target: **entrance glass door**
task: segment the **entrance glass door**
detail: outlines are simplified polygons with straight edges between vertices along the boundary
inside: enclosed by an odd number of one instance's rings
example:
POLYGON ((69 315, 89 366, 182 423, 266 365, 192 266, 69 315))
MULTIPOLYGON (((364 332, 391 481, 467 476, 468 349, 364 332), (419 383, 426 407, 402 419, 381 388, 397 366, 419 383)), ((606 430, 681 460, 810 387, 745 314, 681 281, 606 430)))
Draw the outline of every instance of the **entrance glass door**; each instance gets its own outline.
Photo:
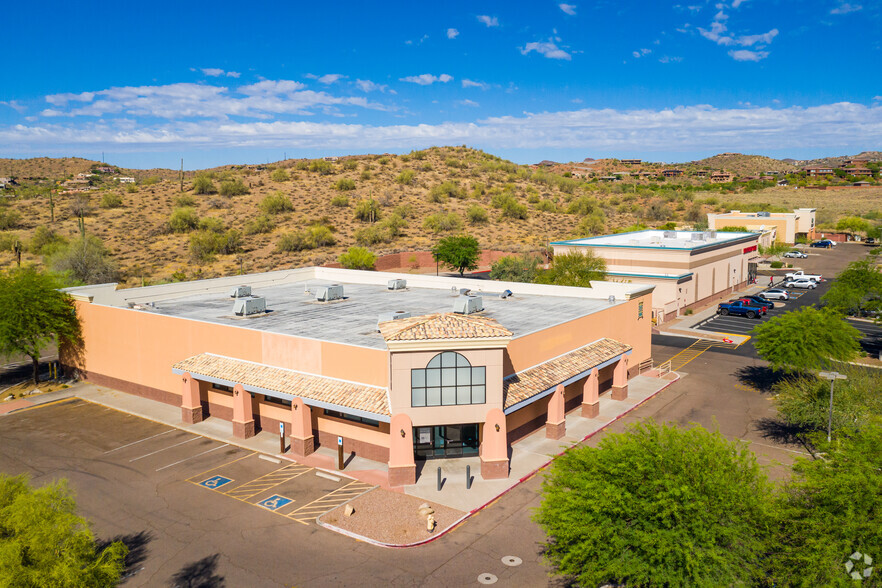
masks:
POLYGON ((415 456, 420 459, 427 459, 478 455, 478 424, 466 424, 462 425, 451 425, 428 427, 415 427, 414 444, 415 456))

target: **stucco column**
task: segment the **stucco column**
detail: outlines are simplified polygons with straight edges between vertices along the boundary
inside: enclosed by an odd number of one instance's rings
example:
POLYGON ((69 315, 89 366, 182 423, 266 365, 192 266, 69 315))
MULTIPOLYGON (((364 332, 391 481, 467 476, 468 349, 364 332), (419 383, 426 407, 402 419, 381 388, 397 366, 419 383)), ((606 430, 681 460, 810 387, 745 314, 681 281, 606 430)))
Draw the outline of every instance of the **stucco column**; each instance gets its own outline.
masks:
POLYGON ((506 419, 503 411, 497 407, 488 411, 483 426, 480 450, 481 466, 481 475, 483 479, 503 479, 509 476, 509 464, 506 419))
POLYGON ((611 398, 614 400, 625 400, 628 396, 628 356, 624 354, 615 366, 613 376, 613 382, 611 392, 611 398))
POLYGON ((546 437, 550 439, 560 439, 566 434, 565 409, 565 389, 563 385, 559 384, 549 399, 547 420, 546 425, 546 437))
POLYGON ((302 457, 314 453, 315 447, 312 425, 312 421, 311 408, 303 402, 302 398, 294 398, 292 401, 291 414, 291 424, 292 424, 290 436, 291 446, 291 454, 302 457))
POLYGON ((587 418, 596 418, 599 414, 599 379, 598 370, 595 368, 590 371, 583 384, 582 417, 587 418))
POLYGON ((244 390, 241 384, 235 384, 233 392, 233 433, 234 437, 243 438, 249 438, 255 436, 255 425, 253 417, 251 398, 250 394, 244 390))
POLYGON ((200 395, 200 384, 198 380, 194 379, 190 373, 185 373, 182 377, 182 422, 189 424, 200 423, 203 419, 203 414, 200 395))
POLYGON ((399 486, 416 484, 416 470, 414 456, 413 429, 412 421, 408 415, 400 413, 392 416, 390 422, 390 445, 388 470, 390 486, 399 486))

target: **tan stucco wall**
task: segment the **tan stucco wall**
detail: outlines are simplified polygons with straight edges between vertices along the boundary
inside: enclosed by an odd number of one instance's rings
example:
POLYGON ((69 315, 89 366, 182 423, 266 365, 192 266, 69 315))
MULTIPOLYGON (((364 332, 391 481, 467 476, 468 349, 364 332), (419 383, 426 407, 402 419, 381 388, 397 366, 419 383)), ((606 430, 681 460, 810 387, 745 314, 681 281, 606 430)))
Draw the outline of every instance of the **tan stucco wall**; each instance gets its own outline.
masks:
POLYGON ((415 368, 424 368, 439 351, 413 352, 397 352, 392 354, 392 381, 390 393, 391 410, 392 414, 401 413, 407 414, 412 419, 414 426, 484 422, 487 412, 494 408, 502 409, 503 350, 499 349, 455 350, 466 357, 473 367, 486 366, 486 392, 484 404, 424 407, 411 407, 411 370, 415 368))

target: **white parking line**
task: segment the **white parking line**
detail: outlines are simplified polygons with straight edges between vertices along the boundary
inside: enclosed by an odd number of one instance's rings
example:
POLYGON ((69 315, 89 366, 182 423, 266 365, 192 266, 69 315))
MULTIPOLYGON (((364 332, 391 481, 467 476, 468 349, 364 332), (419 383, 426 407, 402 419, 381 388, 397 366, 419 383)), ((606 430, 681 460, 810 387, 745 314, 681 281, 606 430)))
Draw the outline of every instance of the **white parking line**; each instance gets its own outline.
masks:
POLYGON ((155 470, 157 472, 174 466, 189 460, 222 448, 230 445, 226 443, 222 445, 202 452, 195 455, 178 461, 168 465, 162 467, 155 470))
POLYGON ((137 444, 174 431, 178 429, 170 429, 164 432, 142 439, 138 440, 116 448, 103 453, 106 454, 137 444))
POLYGON ((141 456, 130 460, 130 463, 156 454, 161 452, 190 442, 202 438, 197 436, 190 439, 158 450, 141 456))

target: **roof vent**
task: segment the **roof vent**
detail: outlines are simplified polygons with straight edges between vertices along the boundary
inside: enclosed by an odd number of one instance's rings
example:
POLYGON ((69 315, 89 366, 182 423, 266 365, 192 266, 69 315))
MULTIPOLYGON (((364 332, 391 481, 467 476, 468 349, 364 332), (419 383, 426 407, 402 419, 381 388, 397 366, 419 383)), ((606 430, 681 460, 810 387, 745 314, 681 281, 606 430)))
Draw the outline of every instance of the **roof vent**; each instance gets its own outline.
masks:
POLYGON ((379 332, 379 323, 389 321, 402 319, 412 317, 411 313, 402 310, 398 310, 391 313, 383 313, 378 316, 378 322, 377 329, 379 332))
POLYGON ((696 232, 691 235, 691 240, 694 241, 705 241, 706 239, 706 234, 703 232, 696 232))
POLYGON ((608 300, 609 304, 613 304, 616 302, 616 298, 615 295, 612 294, 608 296, 608 300))
POLYGON ((479 296, 461 296, 455 299, 453 312, 463 314, 469 314, 481 311, 484 309, 483 304, 483 298, 479 296))
POLYGON ((706 240, 716 239, 717 237, 717 231, 715 230, 709 230, 705 232, 706 240))
POLYGON ((513 294, 511 290, 507 289, 500 294, 500 298, 502 299, 506 299, 512 296, 513 294))
POLYGON ((407 285, 406 280, 402 279, 392 279, 387 281, 387 290, 402 290, 406 289, 407 285))
POLYGON ((460 288, 457 293, 461 296, 467 296, 470 294, 471 290, 468 288, 460 288))
POLYGON ((665 239, 675 239, 677 236, 677 232, 672 230, 665 230, 663 234, 665 239))
POLYGON ((762 211, 761 212, 757 212, 757 217, 770 217, 770 212, 762 211))
POLYGON ((240 285, 230 289, 229 296, 233 298, 240 298, 244 297, 251 296, 251 287, 248 285, 240 285))
POLYGON ((328 286, 318 286, 315 290, 315 301, 326 302, 336 300, 344 299, 344 290, 342 285, 335 284, 328 286))
POLYGON ((236 316, 248 316, 266 312, 266 303, 265 298, 258 296, 246 296, 237 298, 234 303, 233 312, 236 316))

